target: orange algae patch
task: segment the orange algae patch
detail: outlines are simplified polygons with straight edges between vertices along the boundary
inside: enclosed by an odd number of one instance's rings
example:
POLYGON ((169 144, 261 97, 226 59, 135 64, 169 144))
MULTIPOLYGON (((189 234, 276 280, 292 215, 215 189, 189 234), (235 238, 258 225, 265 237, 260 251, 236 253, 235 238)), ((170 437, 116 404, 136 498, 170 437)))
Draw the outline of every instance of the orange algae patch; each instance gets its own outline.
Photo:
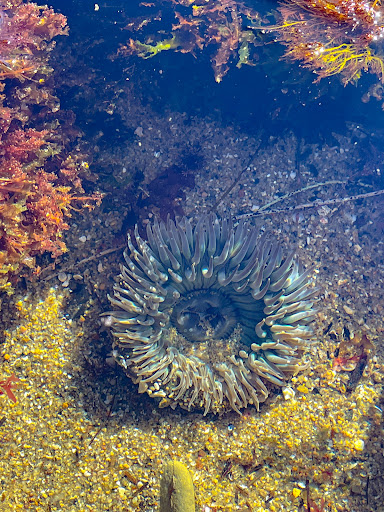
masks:
POLYGON ((54 258, 67 250, 61 238, 67 228, 72 209, 94 206, 100 202, 101 194, 82 196, 83 191, 79 174, 84 170, 78 157, 71 159, 65 152, 65 142, 61 141, 60 124, 52 122, 52 116, 59 108, 53 89, 44 85, 46 76, 54 70, 48 66, 50 52, 54 47, 53 37, 68 34, 66 18, 52 9, 31 2, 25 3, 21 0, 8 0, 2 7, 0 19, 1 29, 0 52, 0 94, 4 89, 7 94, 0 96, 0 290, 10 291, 20 276, 39 273, 40 269, 36 266, 35 257, 49 251, 54 258), (37 104, 44 107, 49 114, 44 118, 40 112, 38 121, 39 131, 33 128, 35 120, 32 107, 37 104), (17 94, 13 94, 13 86, 18 83, 17 94), (30 83, 20 87, 26 80, 30 83), (52 161, 58 162, 53 167, 52 161))
POLYGON ((44 170, 44 164, 50 154, 50 145, 47 141, 48 131, 39 131, 32 129, 0 133, 0 238, 1 242, 0 257, 0 288, 7 288, 11 280, 14 280, 22 267, 35 268, 35 255, 48 251, 55 257, 66 251, 66 247, 61 238, 63 231, 69 228, 67 221, 75 204, 91 207, 95 204, 99 204, 102 196, 97 194, 88 197, 79 195, 73 192, 73 187, 61 185, 59 176, 44 170))
POLYGON ((278 8, 278 20, 276 26, 261 28, 277 33, 277 40, 287 47, 285 57, 301 61, 305 67, 312 69, 320 79, 334 75, 340 75, 344 84, 357 81, 363 72, 368 71, 376 75, 382 83, 384 79, 384 53, 375 47, 376 42, 383 41, 384 35, 384 9, 380 1, 367 2, 351 0, 294 0, 282 2, 278 8))

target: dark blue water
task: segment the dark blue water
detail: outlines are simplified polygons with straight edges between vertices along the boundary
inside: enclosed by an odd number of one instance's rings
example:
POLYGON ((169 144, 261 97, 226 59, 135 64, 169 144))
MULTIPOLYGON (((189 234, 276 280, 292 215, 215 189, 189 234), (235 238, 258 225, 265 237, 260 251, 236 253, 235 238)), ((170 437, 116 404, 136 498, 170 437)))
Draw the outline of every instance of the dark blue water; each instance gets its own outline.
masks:
MULTIPOLYGON (((95 12, 95 2, 86 0, 81 1, 53 0, 52 6, 67 16, 71 32, 69 38, 58 43, 60 48, 81 42, 82 53, 78 57, 79 65, 92 66, 99 77, 103 77, 106 88, 111 81, 125 80, 127 67, 134 66, 134 71, 131 80, 138 83, 142 101, 150 104, 159 111, 170 110, 184 112, 190 115, 218 117, 223 123, 233 123, 241 127, 251 134, 262 128, 265 136, 280 135, 286 131, 292 131, 299 137, 318 142, 332 139, 332 132, 343 132, 346 122, 362 123, 366 132, 375 132, 380 141, 384 116, 379 103, 372 99, 369 103, 362 103, 362 96, 378 78, 366 72, 356 85, 343 86, 338 76, 313 83, 316 76, 309 70, 301 68, 298 62, 287 62, 280 59, 284 49, 279 43, 267 46, 268 60, 263 55, 265 48, 260 50, 260 65, 236 67, 234 62, 230 63, 230 69, 219 85, 215 82, 210 60, 213 54, 210 47, 194 56, 171 51, 163 52, 148 60, 143 60, 136 57, 118 58, 112 61, 109 57, 116 52, 119 46, 135 35, 123 29, 129 20, 149 11, 139 5, 139 0, 107 0, 99 3, 99 10, 95 12)), ((163 19, 136 35, 142 40, 144 35, 168 29, 172 20, 172 6, 163 7, 163 19)), ((276 6, 276 2, 257 2, 245 2, 261 12, 267 12, 276 6)), ((62 104, 77 110, 70 96, 62 94, 62 104)), ((82 122, 81 107, 79 105, 78 120, 82 122)))

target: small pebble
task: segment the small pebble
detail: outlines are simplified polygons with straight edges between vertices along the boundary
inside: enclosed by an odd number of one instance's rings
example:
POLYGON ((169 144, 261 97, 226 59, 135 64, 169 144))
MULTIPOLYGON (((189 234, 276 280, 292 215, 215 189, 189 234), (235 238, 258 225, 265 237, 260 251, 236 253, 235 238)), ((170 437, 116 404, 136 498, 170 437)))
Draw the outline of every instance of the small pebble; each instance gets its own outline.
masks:
POLYGON ((355 450, 359 451, 363 451, 365 445, 364 440, 360 439, 358 439, 354 442, 354 446, 355 450))
POLYGON ((282 390, 282 394, 283 394, 285 400, 290 400, 294 398, 295 396, 295 392, 292 388, 288 387, 284 387, 282 390))
POLYGON ((295 487, 292 491, 293 496, 296 498, 299 496, 300 496, 301 492, 302 492, 301 489, 296 488, 295 487))
POLYGON ((84 236, 79 237, 79 241, 83 243, 85 243, 87 240, 86 236, 82 235, 84 236))
POLYGON ((362 249, 363 248, 359 245, 358 244, 354 245, 354 250, 357 255, 362 249))
POLYGON ((58 278, 60 282, 65 282, 67 279, 67 274, 65 272, 61 272, 58 274, 58 278))
POLYGON ((349 315, 354 315, 354 310, 348 306, 347 305, 343 305, 343 308, 345 312, 349 315))

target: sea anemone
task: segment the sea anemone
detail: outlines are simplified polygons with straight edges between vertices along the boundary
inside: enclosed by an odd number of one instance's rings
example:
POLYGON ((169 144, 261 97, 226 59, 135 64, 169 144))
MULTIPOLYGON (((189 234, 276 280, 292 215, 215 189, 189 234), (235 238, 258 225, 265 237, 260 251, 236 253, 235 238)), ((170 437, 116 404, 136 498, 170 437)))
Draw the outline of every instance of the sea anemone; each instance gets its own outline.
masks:
POLYGON ((313 285, 312 269, 302 270, 293 250, 284 260, 281 246, 265 234, 260 237, 257 229, 242 220, 235 228, 231 220, 220 220, 213 214, 200 216, 195 226, 185 217, 165 222, 156 220, 147 226, 147 242, 142 238, 136 225, 133 238, 128 234, 128 248, 124 253, 126 265, 121 266, 120 282, 114 286, 114 296, 109 299, 115 310, 104 314, 104 324, 111 326, 114 338, 113 354, 116 360, 139 387, 139 391, 160 399, 160 405, 204 410, 204 414, 222 412, 230 408, 238 412, 252 403, 257 407, 269 396, 267 387, 285 385, 288 377, 302 368, 300 363, 312 333, 310 325, 316 313, 313 306, 317 288, 313 285))

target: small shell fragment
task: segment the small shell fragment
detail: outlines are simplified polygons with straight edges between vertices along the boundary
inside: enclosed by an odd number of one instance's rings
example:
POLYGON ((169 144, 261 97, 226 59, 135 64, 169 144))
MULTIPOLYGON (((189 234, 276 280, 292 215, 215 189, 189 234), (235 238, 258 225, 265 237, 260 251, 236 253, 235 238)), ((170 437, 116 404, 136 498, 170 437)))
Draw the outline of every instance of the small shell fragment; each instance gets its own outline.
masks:
POLYGON ((348 306, 347 305, 343 305, 343 308, 345 312, 349 315, 354 315, 354 310, 348 306))
POLYGON ((360 439, 358 439, 354 442, 354 446, 355 450, 359 451, 363 451, 365 445, 364 440, 360 439))
POLYGON ((295 392, 292 388, 288 387, 284 387, 283 389, 282 387, 282 393, 285 399, 286 400, 290 400, 294 398, 295 396, 295 392))
POLYGON ((66 281, 68 276, 67 275, 65 272, 60 272, 57 277, 58 277, 59 281, 63 283, 64 282, 66 281))

